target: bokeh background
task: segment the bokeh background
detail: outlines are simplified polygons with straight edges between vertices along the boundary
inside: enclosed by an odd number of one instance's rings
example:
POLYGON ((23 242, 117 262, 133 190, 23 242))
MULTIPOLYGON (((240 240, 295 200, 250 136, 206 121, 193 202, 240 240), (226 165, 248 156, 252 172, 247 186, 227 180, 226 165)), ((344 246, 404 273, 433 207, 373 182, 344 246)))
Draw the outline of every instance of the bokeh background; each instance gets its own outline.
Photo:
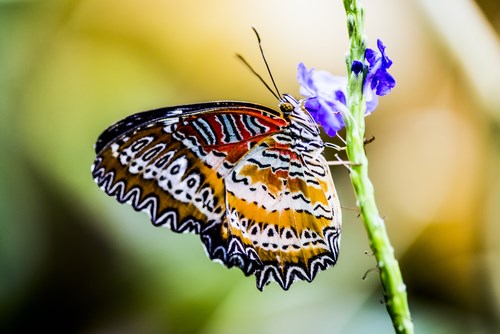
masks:
MULTIPOLYGON (((298 63, 344 75, 344 56, 347 49, 345 18, 341 0, 184 0, 48 0, 42 1, 0 0, 0 332, 129 333, 392 333, 375 265, 355 204, 345 167, 332 168, 344 210, 344 223, 341 257, 336 267, 318 275, 313 283, 296 282, 287 293, 274 284, 261 293, 256 289, 254 280, 207 260, 197 235, 178 235, 152 226, 145 215, 106 196, 94 185, 90 173, 95 139, 108 125, 135 112, 170 105, 225 99, 250 101, 276 107, 277 102, 233 54, 242 53, 258 72, 266 74, 251 27, 259 29, 268 59, 280 89, 299 97, 295 76, 298 63)), ((371 47, 382 37, 394 62, 392 72, 398 81, 395 91, 381 99, 377 111, 367 119, 367 135, 377 137, 367 148, 377 198, 407 284, 412 315, 418 333, 500 333, 500 177, 500 3, 495 0, 468 1, 436 0, 374 0, 366 1, 367 35, 371 47)))

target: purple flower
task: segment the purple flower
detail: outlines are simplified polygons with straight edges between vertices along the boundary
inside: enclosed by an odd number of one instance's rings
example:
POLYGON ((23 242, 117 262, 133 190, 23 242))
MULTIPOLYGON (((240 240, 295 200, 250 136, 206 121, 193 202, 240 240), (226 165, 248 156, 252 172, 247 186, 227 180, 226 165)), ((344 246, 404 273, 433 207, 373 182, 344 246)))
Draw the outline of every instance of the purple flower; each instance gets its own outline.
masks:
MULTIPOLYGON (((335 76, 325 71, 318 71, 314 69, 307 69, 303 63, 298 64, 298 72, 297 79, 300 85, 300 92, 306 99, 303 105, 316 122, 320 124, 328 135, 333 137, 340 130, 345 126, 344 117, 348 116, 349 111, 346 104, 346 96, 347 78, 343 77, 335 76)), ((365 55, 368 65, 356 60, 351 65, 351 70, 357 75, 362 72, 366 67, 366 75, 363 90, 366 103, 366 115, 370 114, 376 107, 378 103, 378 99, 377 95, 382 96, 387 94, 395 85, 395 79, 386 71, 392 64, 392 62, 385 53, 385 47, 379 39, 377 45, 380 52, 371 49, 367 49, 365 55)))
POLYGON ((357 76, 364 68, 364 67, 363 63, 357 60, 356 60, 354 61, 353 62, 351 68, 351 69, 357 76))
POLYGON ((317 71, 313 69, 308 70, 302 62, 298 66, 298 72, 297 79, 300 85, 300 93, 307 98, 304 105, 306 109, 317 123, 321 124, 325 132, 330 136, 335 136, 337 132, 345 126, 342 114, 348 112, 346 105, 346 91, 347 78, 343 77, 335 76, 325 71, 317 71))
POLYGON ((384 96, 394 88, 396 83, 395 80, 387 71, 391 66, 392 62, 385 53, 385 47, 380 39, 377 42, 377 46, 380 52, 378 52, 368 48, 365 53, 365 57, 370 66, 365 81, 365 85, 370 83, 370 89, 380 96, 384 96))

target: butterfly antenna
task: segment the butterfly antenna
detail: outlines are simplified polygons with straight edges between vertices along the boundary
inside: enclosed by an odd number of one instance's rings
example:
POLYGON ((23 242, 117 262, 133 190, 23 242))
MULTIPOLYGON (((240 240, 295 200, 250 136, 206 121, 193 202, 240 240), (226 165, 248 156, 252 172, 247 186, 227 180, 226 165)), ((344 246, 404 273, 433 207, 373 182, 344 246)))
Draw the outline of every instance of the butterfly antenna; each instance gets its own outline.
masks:
POLYGON ((261 43, 261 39, 259 34, 255 27, 252 27, 253 30, 257 38, 258 42, 259 48, 261 52, 262 57, 265 64, 270 77, 274 87, 276 91, 278 96, 281 97, 281 95, 275 81, 271 71, 264 53, 263 48, 261 43))
POLYGON ((262 77, 261 75, 257 73, 249 63, 239 54, 235 54, 247 67, 253 74, 259 78, 259 79, 271 93, 275 96, 277 100, 282 101, 281 94, 277 86, 269 66, 262 47, 260 35, 254 27, 252 28, 257 38, 258 43, 260 51, 270 77, 275 90, 272 89, 262 77))
POLYGON ((258 77, 258 78, 273 95, 279 100, 280 100, 280 96, 276 94, 261 76, 261 75, 256 72, 253 68, 244 58, 244 57, 239 54, 236 54, 236 55, 247 67, 254 75, 258 77))

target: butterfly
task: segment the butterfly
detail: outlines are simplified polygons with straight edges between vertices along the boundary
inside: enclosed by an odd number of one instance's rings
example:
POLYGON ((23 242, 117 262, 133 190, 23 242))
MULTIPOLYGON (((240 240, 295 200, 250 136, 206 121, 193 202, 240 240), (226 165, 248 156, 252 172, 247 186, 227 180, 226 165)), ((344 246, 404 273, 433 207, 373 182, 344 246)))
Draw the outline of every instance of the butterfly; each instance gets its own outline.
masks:
POLYGON ((255 275, 258 289, 262 290, 270 281, 275 281, 286 291, 295 280, 312 281, 318 272, 335 264, 338 259, 341 221, 341 209, 330 171, 322 152, 324 145, 317 125, 301 104, 288 95, 283 95, 279 111, 260 105, 245 102, 223 101, 169 107, 134 114, 111 126, 101 134, 95 145, 96 157, 92 170, 94 180, 103 191, 120 202, 130 204, 136 211, 146 211, 154 225, 167 227, 176 233, 191 232, 199 235, 209 258, 230 267, 239 267, 245 275, 255 275))
POLYGON ((255 275, 257 288, 261 290, 272 281, 276 281, 285 291, 297 280, 313 281, 318 272, 336 264, 338 258, 341 226, 341 208, 327 161, 322 154, 324 146, 318 126, 302 103, 287 94, 280 94, 269 70, 257 32, 254 28, 262 55, 276 90, 277 95, 240 55, 239 57, 280 101, 279 110, 248 102, 220 101, 168 107, 134 114, 109 127, 99 136, 95 146, 96 157, 92 169, 93 180, 107 194, 139 211, 145 211, 155 226, 163 226, 179 233, 189 232, 198 234, 209 258, 226 266, 240 268, 246 276, 255 275))

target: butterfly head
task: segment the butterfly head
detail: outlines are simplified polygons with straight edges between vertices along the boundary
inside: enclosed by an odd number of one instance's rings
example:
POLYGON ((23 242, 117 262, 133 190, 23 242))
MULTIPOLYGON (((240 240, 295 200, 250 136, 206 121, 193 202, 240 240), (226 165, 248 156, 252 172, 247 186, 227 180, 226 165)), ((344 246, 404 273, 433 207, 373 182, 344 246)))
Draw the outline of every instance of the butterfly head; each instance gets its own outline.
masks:
POLYGON ((286 115, 291 115, 299 104, 299 102, 289 94, 283 94, 279 100, 280 102, 279 106, 281 111, 286 115))
POLYGON ((280 104, 280 109, 283 113, 288 114, 292 113, 295 108, 292 104, 287 102, 284 102, 280 104))

